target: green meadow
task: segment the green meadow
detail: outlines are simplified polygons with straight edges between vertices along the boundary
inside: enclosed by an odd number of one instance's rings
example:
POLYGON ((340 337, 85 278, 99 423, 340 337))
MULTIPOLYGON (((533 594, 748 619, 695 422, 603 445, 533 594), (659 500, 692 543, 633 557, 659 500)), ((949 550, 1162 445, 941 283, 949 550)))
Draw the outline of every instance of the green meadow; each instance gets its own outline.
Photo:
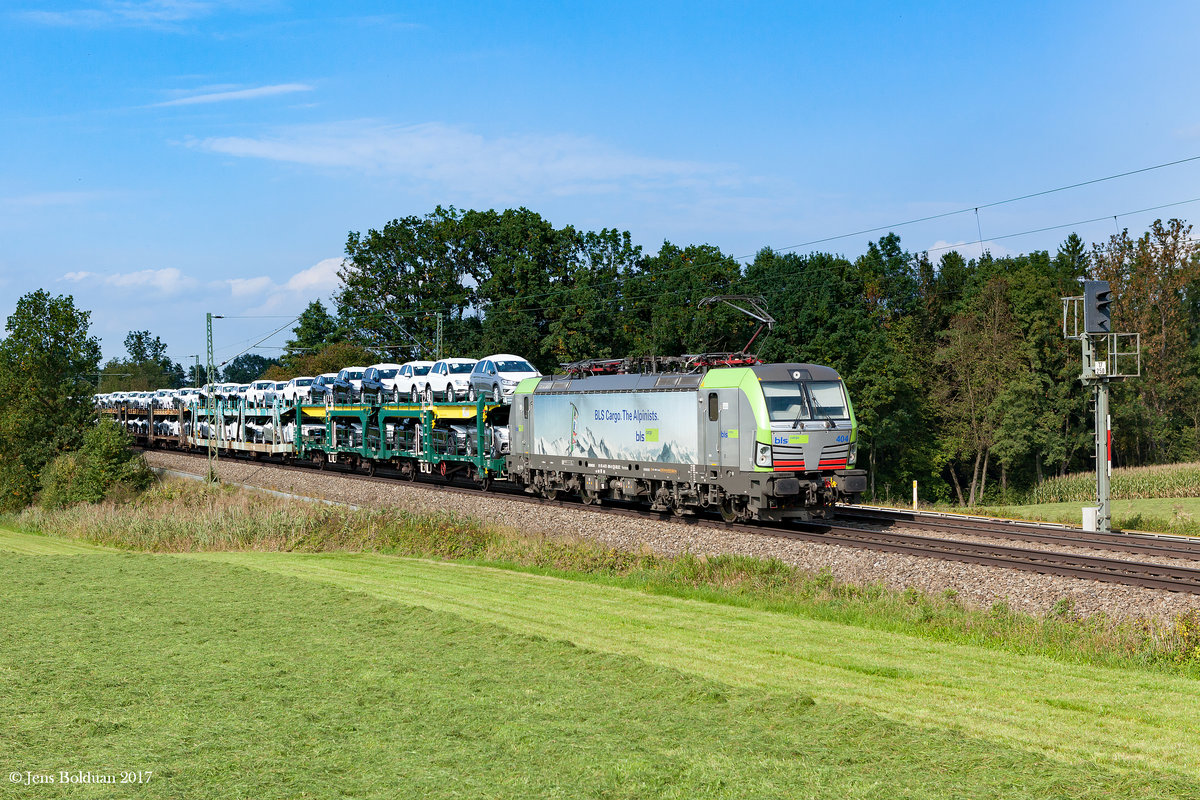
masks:
POLYGON ((44 536, 0 530, 0 773, 153 771, 150 782, 133 786, 17 786, 21 797, 872 797, 1200 797, 1199 681, 1181 675, 1081 664, 917 637, 772 611, 474 564, 361 553, 234 552, 175 554, 126 553, 44 536))

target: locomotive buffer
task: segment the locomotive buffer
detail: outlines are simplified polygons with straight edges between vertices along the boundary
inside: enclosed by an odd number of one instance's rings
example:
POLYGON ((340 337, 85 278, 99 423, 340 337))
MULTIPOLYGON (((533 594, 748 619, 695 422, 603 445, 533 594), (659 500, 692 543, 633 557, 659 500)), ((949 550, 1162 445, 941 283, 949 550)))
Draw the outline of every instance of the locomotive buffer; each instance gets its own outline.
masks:
POLYGON ((1111 416, 1109 412, 1109 382, 1140 376, 1140 333, 1112 333, 1110 308, 1112 294, 1109 281, 1083 281, 1084 295, 1062 298, 1064 338, 1081 340, 1082 362, 1081 383, 1092 388, 1094 403, 1094 431, 1096 474, 1096 506, 1084 508, 1084 529, 1107 532, 1111 530, 1110 486, 1112 465, 1111 444, 1111 416))

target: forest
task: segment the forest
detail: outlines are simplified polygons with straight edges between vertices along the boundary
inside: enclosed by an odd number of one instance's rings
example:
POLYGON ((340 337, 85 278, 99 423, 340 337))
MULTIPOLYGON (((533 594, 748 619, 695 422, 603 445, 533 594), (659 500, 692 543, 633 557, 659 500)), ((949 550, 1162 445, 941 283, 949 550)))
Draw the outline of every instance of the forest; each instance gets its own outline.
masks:
MULTIPOLYGON (((874 497, 904 497, 918 479, 923 499, 969 505, 1017 500, 1040 479, 1093 469, 1091 398, 1080 382, 1081 344, 1064 336, 1062 298, 1081 294, 1082 279, 1110 280, 1114 293, 1113 330, 1141 334, 1141 377, 1112 385, 1113 465, 1126 466, 1196 460, 1200 446, 1200 259, 1187 222, 1161 219, 1139 235, 1125 231, 1090 245, 1071 233, 1055 251, 967 258, 957 251, 909 253, 895 233, 881 237, 855 258, 829 252, 793 253, 765 249, 742 261, 712 246, 665 243, 651 256, 633 243, 629 231, 558 228, 528 208, 480 211, 440 208, 347 236, 341 282, 330 309, 316 300, 303 312, 279 360, 249 353, 225 368, 225 380, 315 374, 358 362, 434 357, 440 326, 443 355, 476 356, 497 352, 518 352, 547 373, 575 360, 633 355, 674 355, 743 349, 758 324, 724 303, 703 304, 715 295, 761 295, 777 324, 756 339, 751 350, 767 361, 811 361, 836 367, 848 384, 860 426, 859 466, 870 469, 874 497)), ((135 346, 145 348, 148 332, 136 332, 135 346)), ((106 371, 128 367, 111 361, 106 371)))

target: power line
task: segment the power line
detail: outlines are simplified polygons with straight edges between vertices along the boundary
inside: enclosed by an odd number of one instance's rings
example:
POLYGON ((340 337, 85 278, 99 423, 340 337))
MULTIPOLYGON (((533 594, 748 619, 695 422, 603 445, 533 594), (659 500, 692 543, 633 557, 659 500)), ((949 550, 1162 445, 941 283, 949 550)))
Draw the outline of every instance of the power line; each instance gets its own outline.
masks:
MULTIPOLYGON (((911 225, 973 212, 978 216, 979 209, 986 209, 1118 179, 1200 160, 1200 155, 1197 155, 1043 190, 1027 193, 1013 197, 889 224, 821 238, 779 248, 766 248, 777 254, 863 235, 890 231, 911 225)), ((727 256, 711 261, 687 262, 655 274, 662 275, 682 270, 718 265, 725 261, 744 262, 754 257, 758 251, 753 254, 738 256, 727 256)), ((525 299, 554 296, 575 289, 571 287, 533 294, 523 295, 525 299)), ((635 276, 619 276, 613 279, 592 284, 589 288, 621 284, 635 276)), ((1004 239, 1025 234, 1008 234, 1004 239)), ((981 226, 977 226, 982 243, 981 226)), ((1041 230, 1053 230, 1060 225, 1041 230)), ((1127 212, 1127 215, 1140 212, 1127 212)), ((930 248, 934 250, 948 248, 930 248)))
MULTIPOLYGON (((989 241, 997 241, 1044 232, 1104 221, 1111 219, 1115 221, 1120 217, 1135 215, 1193 203, 1200 202, 1200 197, 1192 199, 1174 202, 1121 213, 1113 215, 1106 215, 1085 220, 1028 230, 989 238, 989 241)), ((962 244, 929 248, 923 251, 927 253, 936 251, 954 249, 962 244)), ((1120 230, 1118 225, 1118 235, 1120 230)))

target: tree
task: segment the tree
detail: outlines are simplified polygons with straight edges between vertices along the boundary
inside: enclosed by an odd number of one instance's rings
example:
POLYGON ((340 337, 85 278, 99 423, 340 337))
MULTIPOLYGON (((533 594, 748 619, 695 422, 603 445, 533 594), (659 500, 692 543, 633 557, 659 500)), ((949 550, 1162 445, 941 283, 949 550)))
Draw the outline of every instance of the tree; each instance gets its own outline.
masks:
POLYGON ((80 449, 60 454, 45 469, 42 476, 39 503, 49 509, 80 502, 96 503, 119 492, 135 492, 146 488, 153 482, 154 476, 141 455, 131 449, 132 437, 113 421, 102 420, 84 432, 80 449))
POLYGON ((72 296, 53 296, 41 289, 21 297, 6 324, 7 335, 0 343, 0 458, 5 466, 0 472, 0 509, 16 509, 30 503, 45 465, 57 454, 77 446, 94 413, 91 396, 100 356, 100 341, 88 334, 90 313, 76 308, 72 296))
POLYGON ((101 392, 126 391, 144 391, 165 388, 177 388, 183 385, 185 378, 183 368, 177 363, 172 362, 166 353, 167 347, 160 338, 145 330, 129 332, 123 341, 128 354, 126 359, 110 359, 105 365, 101 373, 99 387, 101 392))
POLYGON ((409 217, 392 220, 380 230, 370 229, 365 235, 353 231, 348 235, 344 265, 339 274, 344 284, 335 299, 342 324, 358 343, 369 348, 400 352, 412 356, 432 357, 435 352, 436 314, 442 314, 445 341, 458 353, 474 352, 479 342, 466 334, 472 329, 478 332, 478 322, 464 324, 464 317, 474 302, 480 278, 477 265, 469 270, 466 234, 460 211, 439 207, 425 217, 409 217))
POLYGON ((344 336, 337 319, 328 312, 324 305, 318 300, 311 302, 299 317, 297 325, 292 330, 294 335, 286 344, 281 362, 285 365, 292 365, 297 357, 316 352, 325 347, 343 340, 344 336))
POLYGON ((673 356, 694 353, 741 350, 753 330, 748 317, 724 304, 701 305, 701 301, 711 296, 743 293, 739 288, 742 277, 740 263, 711 245, 692 245, 681 248, 665 240, 658 253, 641 261, 637 268, 624 282, 624 313, 620 318, 632 349, 635 354, 673 356))
POLYGON ((152 337, 149 331, 142 330, 129 332, 125 338, 124 343, 131 362, 138 363, 153 362, 158 363, 169 362, 166 355, 166 346, 157 335, 152 337))
POLYGON ((269 358, 253 353, 244 353, 231 360, 222 370, 223 380, 232 383, 245 384, 262 378, 269 368, 278 364, 278 360, 269 358))
POLYGON ((329 372, 336 372, 348 366, 368 366, 379 361, 377 354, 352 342, 342 341, 311 353, 296 356, 291 365, 275 365, 266 370, 263 378, 280 381, 299 376, 315 376, 329 372))
POLYGON ((1006 413, 1005 390, 1017 380, 1024 379, 1025 373, 1018 349, 1019 334, 1007 296, 1007 283, 1002 277, 988 283, 966 309, 953 317, 936 356, 941 375, 934 392, 936 404, 946 423, 941 437, 944 456, 960 504, 974 505, 985 489, 990 456, 1006 413), (969 495, 965 498, 955 462, 965 457, 970 464, 969 495))
POLYGON ((566 281, 571 287, 554 296, 561 299, 561 307, 549 325, 543 349, 554 363, 561 364, 592 358, 607 358, 625 356, 633 350, 633 329, 628 323, 621 285, 639 270, 642 258, 640 246, 632 245, 630 233, 605 228, 598 233, 586 232, 581 237, 582 259, 573 262, 573 271, 566 281))
POLYGON ((1165 224, 1157 219, 1143 236, 1132 241, 1127 230, 1111 237, 1106 244, 1093 246, 1090 275, 1097 279, 1109 281, 1114 294, 1113 331, 1141 332, 1143 378, 1134 393, 1122 396, 1144 407, 1144 411, 1126 406, 1120 410, 1147 421, 1139 442, 1127 443, 1137 448, 1141 459, 1156 461, 1195 456, 1194 448, 1186 451, 1177 445, 1180 419, 1191 420, 1193 432, 1200 428, 1200 380, 1198 376, 1193 309, 1200 298, 1200 263, 1196 243, 1190 238, 1191 226, 1176 218, 1165 224))

